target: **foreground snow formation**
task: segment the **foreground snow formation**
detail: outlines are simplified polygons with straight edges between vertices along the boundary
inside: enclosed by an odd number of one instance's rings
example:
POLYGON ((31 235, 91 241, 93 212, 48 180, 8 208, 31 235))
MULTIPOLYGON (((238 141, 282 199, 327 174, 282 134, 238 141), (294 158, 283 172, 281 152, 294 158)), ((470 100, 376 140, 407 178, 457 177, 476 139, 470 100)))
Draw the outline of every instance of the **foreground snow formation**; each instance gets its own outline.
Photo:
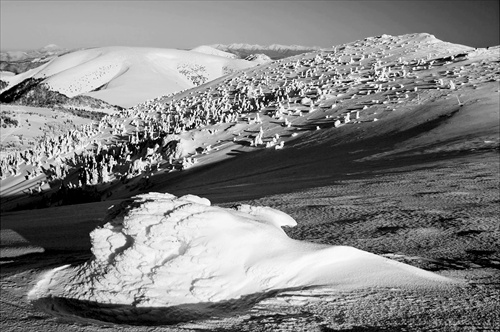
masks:
POLYGON ((37 285, 30 295, 32 299, 47 297, 66 298, 108 304, 125 304, 140 307, 158 307, 194 303, 219 302, 252 294, 314 286, 331 285, 338 289, 346 289, 371 286, 435 286, 449 284, 451 280, 426 271, 350 247, 316 244, 290 239, 280 227, 297 225, 295 220, 287 214, 271 208, 242 205, 231 208, 213 207, 207 199, 189 195, 178 198, 170 194, 148 193, 136 197, 109 212, 107 223, 91 232, 93 259, 82 265, 74 267, 62 267, 49 272, 37 285))

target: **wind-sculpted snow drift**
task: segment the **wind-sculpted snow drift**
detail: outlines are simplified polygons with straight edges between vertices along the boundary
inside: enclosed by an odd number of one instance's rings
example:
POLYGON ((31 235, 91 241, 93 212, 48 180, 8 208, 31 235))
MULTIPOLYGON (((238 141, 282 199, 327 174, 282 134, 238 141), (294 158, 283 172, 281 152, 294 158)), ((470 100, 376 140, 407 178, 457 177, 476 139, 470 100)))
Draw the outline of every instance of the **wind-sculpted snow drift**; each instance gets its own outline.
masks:
POLYGON ((109 212, 107 224, 91 232, 93 259, 81 266, 60 268, 50 272, 32 291, 31 298, 53 297, 88 301, 94 303, 130 305, 136 307, 165 307, 193 303, 210 303, 239 298, 250 294, 272 292, 276 290, 323 285, 331 285, 339 289, 370 286, 429 286, 443 285, 451 281, 447 278, 350 247, 321 245, 290 239, 280 227, 296 225, 295 219, 273 208, 242 205, 232 208, 212 207, 207 199, 189 195, 178 198, 170 194, 150 193, 137 196, 109 212))

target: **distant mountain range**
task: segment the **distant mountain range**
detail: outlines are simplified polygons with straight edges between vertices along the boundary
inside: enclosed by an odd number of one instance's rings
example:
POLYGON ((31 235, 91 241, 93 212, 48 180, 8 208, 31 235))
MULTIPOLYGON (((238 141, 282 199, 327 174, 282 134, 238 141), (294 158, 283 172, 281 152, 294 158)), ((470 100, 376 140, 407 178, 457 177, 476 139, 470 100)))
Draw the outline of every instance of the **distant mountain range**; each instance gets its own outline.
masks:
POLYGON ((24 51, 8 51, 0 53, 0 71, 5 71, 17 74, 24 72, 37 67, 60 55, 70 52, 70 50, 51 44, 42 48, 34 50, 24 51))
POLYGON ((259 54, 263 54, 267 56, 272 60, 276 60, 291 56, 297 55, 309 52, 316 51, 321 49, 320 47, 312 46, 286 45, 275 44, 267 46, 257 45, 238 43, 223 45, 225 44, 214 44, 209 46, 219 50, 237 55, 238 57, 243 59, 253 55, 259 54))

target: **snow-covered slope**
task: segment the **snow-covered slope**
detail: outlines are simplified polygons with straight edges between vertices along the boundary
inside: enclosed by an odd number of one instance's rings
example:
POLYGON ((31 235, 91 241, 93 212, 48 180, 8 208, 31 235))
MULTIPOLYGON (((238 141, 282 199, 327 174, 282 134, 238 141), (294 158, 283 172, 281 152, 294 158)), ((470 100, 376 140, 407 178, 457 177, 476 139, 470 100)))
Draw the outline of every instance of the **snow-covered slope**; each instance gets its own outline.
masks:
POLYGON ((225 52, 210 46, 204 45, 202 45, 192 49, 191 51, 197 52, 205 54, 214 55, 228 58, 232 59, 236 59, 239 57, 236 55, 231 53, 225 52))
POLYGON ((50 89, 71 97, 83 94, 106 101, 111 104, 128 107, 152 98, 190 88, 234 71, 254 66, 255 63, 239 59, 230 59, 226 57, 204 54, 196 52, 167 49, 119 47, 106 47, 76 51, 54 59, 43 66, 22 74, 3 78, 9 84, 6 90, 28 78, 44 78, 42 82, 48 85, 50 89))
POLYGON ((0 80, 2 77, 13 76, 15 75, 15 73, 8 71, 0 71, 0 80))
MULTIPOLYGON (((191 51, 207 54, 225 57, 232 59, 237 59, 241 56, 237 54, 244 54, 236 52, 236 50, 246 50, 244 51, 250 54, 244 58, 245 60, 255 62, 260 64, 265 63, 272 62, 271 58, 265 54, 259 53, 254 53, 255 51, 260 50, 266 48, 253 45, 235 44, 233 50, 230 46, 218 45, 215 47, 204 45, 193 48, 191 51), (232 52, 225 52, 220 49, 227 49, 232 52)), ((284 55, 285 53, 290 51, 294 51, 294 49, 280 48, 276 48, 272 47, 267 50, 272 51, 282 51, 284 55)), ((306 51, 310 51, 310 49, 305 49, 306 51)))
MULTIPOLYGON (((134 194, 150 187, 159 192, 188 193, 186 188, 212 187, 211 195, 217 195, 221 183, 228 181, 234 184, 232 194, 250 198, 256 192, 237 190, 239 185, 248 185, 261 194, 301 187, 300 177, 307 182, 310 174, 329 177, 332 169, 359 167, 359 162, 386 158, 456 151, 490 150, 498 147, 498 49, 480 50, 441 41, 428 34, 413 35, 372 37, 324 50, 299 55, 239 71, 186 91, 149 100, 119 114, 103 118, 96 132, 82 134, 89 145, 101 140, 107 154, 114 154, 114 168, 105 182, 97 175, 86 178, 89 183, 97 184, 107 191, 109 181, 116 184, 112 191, 113 198, 123 198, 133 193, 118 181, 124 175, 129 179, 137 176, 134 194), (125 141, 138 146, 126 159, 116 152, 125 141), (150 168, 156 175, 155 181, 139 179, 150 168), (176 172, 193 166, 201 168, 204 172, 176 172), (253 165, 266 165, 267 172, 256 171, 253 165), (330 155, 343 156, 333 160, 330 155), (308 162, 297 163, 298 158, 308 162), (153 150, 147 155, 146 147, 153 150), (225 163, 220 162, 238 156, 225 163)), ((121 88, 119 80, 141 73, 142 65, 127 59, 136 65, 120 75, 122 68, 113 68, 116 77, 101 90, 90 94, 109 93, 121 88)), ((15 172, 4 162, 2 171, 5 178, 15 175, 12 186, 4 186, 2 194, 15 194, 23 185, 23 161, 18 157, 19 170, 15 172)), ((188 51, 168 51, 169 56, 177 54, 208 57, 219 62, 237 61, 188 51)), ((55 86, 72 68, 45 80, 55 86)), ((111 51, 103 55, 87 53, 82 55, 96 57, 102 65, 111 51)), ((43 153, 38 153, 37 160, 51 163, 43 153)), ((93 62, 81 56, 82 68, 93 62)), ((157 61, 164 61, 161 56, 151 51, 148 56, 155 54, 157 61)), ((67 180, 77 187, 77 177, 67 180)), ((55 61, 47 66, 46 72, 55 65, 55 61)), ((56 63, 66 69, 66 63, 56 63)))
POLYGON ((272 59, 268 56, 264 54, 253 54, 246 57, 245 60, 252 61, 256 62, 260 64, 272 62, 272 59))

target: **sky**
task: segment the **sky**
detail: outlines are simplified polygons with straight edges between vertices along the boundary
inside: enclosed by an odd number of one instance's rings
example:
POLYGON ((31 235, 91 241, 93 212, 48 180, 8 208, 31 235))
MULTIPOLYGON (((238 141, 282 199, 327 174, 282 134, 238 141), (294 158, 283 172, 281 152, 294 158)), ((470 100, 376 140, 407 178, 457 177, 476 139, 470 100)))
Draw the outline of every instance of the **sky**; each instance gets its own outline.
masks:
POLYGON ((244 43, 266 45, 277 44, 327 47, 383 34, 397 35, 420 32, 427 32, 442 40, 474 47, 483 47, 499 45, 499 1, 438 1, 404 1, 285 1, 212 1, 208 0, 200 1, 73 1, 69 0, 49 1, 8 1, 0 0, 0 47, 1 51, 38 49, 52 43, 68 49, 107 46, 134 46, 189 49, 200 45, 215 44, 244 43))

